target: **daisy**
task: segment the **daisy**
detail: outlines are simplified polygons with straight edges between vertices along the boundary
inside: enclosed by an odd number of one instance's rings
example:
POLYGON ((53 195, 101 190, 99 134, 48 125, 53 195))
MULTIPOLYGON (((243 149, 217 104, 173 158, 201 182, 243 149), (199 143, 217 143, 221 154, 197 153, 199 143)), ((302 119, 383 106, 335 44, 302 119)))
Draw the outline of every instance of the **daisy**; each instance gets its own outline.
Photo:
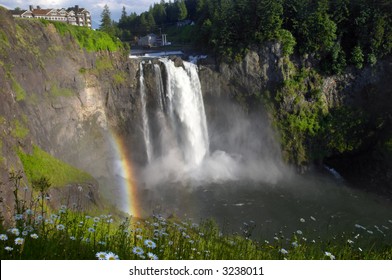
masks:
POLYGON ((117 255, 112 252, 108 252, 106 255, 106 260, 119 260, 119 259, 118 255, 117 255))
POLYGON ((14 249, 12 247, 6 246, 4 249, 9 252, 10 252, 14 249))
POLYGON ((16 219, 14 220, 22 220, 23 218, 23 214, 16 214, 14 218, 16 219))
POLYGON ((0 234, 0 240, 3 241, 7 241, 8 239, 7 235, 5 234, 0 234))
POLYGON ((95 231, 95 229, 93 228, 88 228, 88 230, 90 233, 94 233, 95 231))
POLYGON ((23 245, 24 243, 24 239, 22 238, 16 238, 15 240, 15 244, 18 245, 23 245))
POLYGON ((140 247, 134 247, 133 249, 133 253, 140 256, 144 253, 143 249, 140 247))
POLYGON ((100 221, 100 218, 98 217, 94 217, 93 220, 96 224, 97 223, 100 221))
POLYGON ((283 248, 279 250, 280 253, 285 255, 288 254, 288 251, 283 248))
POLYGON ((100 260, 105 260, 106 258, 106 254, 107 256, 106 252, 97 252, 95 256, 100 260))
POLYGON ((31 234, 30 237, 34 239, 38 239, 38 235, 35 233, 31 234))
POLYGON ((19 229, 15 228, 11 228, 13 229, 10 229, 10 232, 16 236, 19 236, 20 232, 19 229))
POLYGON ((65 226, 61 224, 60 224, 58 225, 57 226, 57 230, 61 231, 65 229, 65 226))
POLYGON ((157 260, 160 258, 156 257, 158 256, 150 252, 148 253, 147 254, 148 258, 152 260, 157 260))
POLYGON ((144 241, 144 243, 147 247, 152 249, 156 248, 156 244, 151 240, 147 239, 144 241))
POLYGON ((30 209, 28 209, 25 211, 26 215, 32 215, 35 213, 30 209))
POLYGON ((329 252, 326 251, 325 254, 325 256, 329 257, 332 261, 333 260, 335 259, 335 256, 329 252))

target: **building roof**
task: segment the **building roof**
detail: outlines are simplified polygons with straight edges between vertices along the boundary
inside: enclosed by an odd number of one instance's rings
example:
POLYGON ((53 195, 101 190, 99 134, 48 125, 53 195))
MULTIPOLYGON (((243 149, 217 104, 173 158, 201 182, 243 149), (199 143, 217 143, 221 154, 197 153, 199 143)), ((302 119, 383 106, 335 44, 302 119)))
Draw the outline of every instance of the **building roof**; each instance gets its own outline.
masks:
POLYGON ((45 15, 49 15, 51 11, 52 13, 53 9, 33 9, 32 12, 35 15, 40 15, 44 16, 45 15))

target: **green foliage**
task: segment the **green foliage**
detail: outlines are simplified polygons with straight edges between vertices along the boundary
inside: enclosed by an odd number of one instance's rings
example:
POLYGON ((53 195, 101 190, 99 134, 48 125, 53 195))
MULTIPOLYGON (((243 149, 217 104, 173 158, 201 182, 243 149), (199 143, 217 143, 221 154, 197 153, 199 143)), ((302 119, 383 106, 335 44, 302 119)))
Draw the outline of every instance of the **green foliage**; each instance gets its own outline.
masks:
POLYGON ((391 233, 389 227, 382 227, 382 234, 353 226, 352 231, 340 233, 323 238, 315 238, 310 234, 314 231, 318 233, 317 222, 305 225, 303 232, 299 230, 294 233, 283 230, 275 234, 275 238, 270 241, 253 235, 254 225, 244 225, 243 233, 225 234, 213 220, 205 220, 200 224, 196 224, 189 220, 181 220, 177 218, 166 219, 160 216, 155 216, 142 220, 126 218, 121 219, 108 215, 90 216, 89 213, 78 212, 66 205, 62 205, 57 211, 36 213, 30 209, 17 212, 15 226, 1 230, 3 250, 0 250, 0 259, 5 260, 9 259, 62 260, 108 259, 135 260, 153 259, 166 260, 280 260, 284 259, 297 260, 326 260, 339 259, 344 260, 375 259, 384 260, 392 258, 392 252, 390 244, 391 233), (19 233, 26 232, 26 227, 30 230, 24 235, 19 233), (4 250, 5 246, 13 249, 4 250))
POLYGON ((97 58, 94 70, 100 73, 104 71, 109 71, 114 69, 112 62, 109 57, 104 56, 106 57, 97 58))
POLYGON ((20 140, 24 140, 27 136, 29 134, 29 130, 27 127, 27 119, 23 118, 23 120, 21 121, 17 119, 14 119, 11 123, 12 130, 11 132, 11 136, 16 139, 20 140))
POLYGON ((124 85, 124 84, 126 80, 126 74, 123 72, 118 72, 120 73, 116 73, 113 75, 114 83, 117 85, 124 85))
POLYGON ((75 96, 75 94, 72 89, 64 88, 60 88, 55 84, 53 84, 50 91, 50 97, 55 97, 53 98, 62 97, 70 97, 75 96))
POLYGON ((285 159, 300 166, 307 163, 313 159, 308 157, 313 153, 309 141, 318 135, 321 129, 321 121, 327 110, 325 101, 322 97, 321 90, 322 81, 320 76, 313 70, 302 69, 298 73, 294 74, 291 78, 287 79, 281 89, 277 92, 275 100, 275 113, 276 125, 280 132, 282 145, 285 159))
POLYGON ((115 27, 112 21, 111 17, 111 13, 109 8, 107 4, 106 3, 101 14, 101 23, 99 29, 112 37, 116 36, 115 35, 115 27))
MULTIPOLYGON (((81 48, 83 48, 90 52, 103 50, 114 51, 122 50, 123 46, 121 42, 117 39, 113 39, 108 33, 100 31, 95 31, 88 28, 84 27, 73 26, 65 23, 53 21, 54 22, 49 22, 54 25, 57 31, 62 35, 70 34, 77 41, 81 48)), ((46 22, 43 19, 42 22, 46 22)))
MULTIPOLYGON (((355 46, 360 45, 367 63, 374 65, 378 59, 392 53, 392 19, 390 11, 392 7, 390 2, 337 0, 306 1, 300 0, 201 0, 177 0, 167 3, 163 2, 154 4, 149 10, 139 15, 133 13, 127 16, 125 11, 118 25, 120 37, 130 39, 136 36, 144 36, 148 32, 165 33, 173 27, 177 21, 183 18, 195 21, 195 27, 189 33, 194 40, 182 42, 192 42, 195 46, 216 53, 218 57, 234 61, 242 58, 248 50, 265 42, 278 40, 282 42, 284 55, 289 55, 296 53, 302 55, 308 55, 313 59, 320 61, 320 69, 328 74, 340 74, 345 68, 347 63, 360 64, 351 60, 351 54, 356 51, 355 46), (179 16, 179 7, 185 4, 187 15, 179 16)), ((183 38, 182 29, 174 29, 174 33, 167 37, 175 43, 177 38, 183 38)))
POLYGON ((282 44, 282 51, 284 56, 289 56, 294 53, 294 48, 296 44, 296 41, 294 37, 289 30, 281 29, 279 32, 279 40, 282 44))
POLYGON ((26 96, 26 93, 22 86, 12 77, 12 90, 15 92, 16 96, 16 101, 21 101, 25 100, 26 96))
POLYGON ((7 36, 3 30, 0 30, 0 45, 2 49, 4 46, 9 47, 10 45, 9 41, 7 36))
POLYGON ((364 64, 364 55, 360 46, 356 45, 358 46, 355 46, 352 52, 351 56, 351 60, 354 65, 357 69, 362 69, 364 64))
POLYGON ((275 115, 275 125, 280 133, 283 152, 285 160, 298 166, 305 165, 332 155, 346 153, 359 150, 368 142, 375 130, 377 130, 377 123, 371 121, 369 116, 364 111, 357 108, 345 106, 329 109, 324 98, 321 90, 322 86, 322 78, 313 70, 302 69, 287 79, 282 87, 277 93, 275 99, 275 105, 269 107, 275 115))
POLYGON ((367 125, 367 118, 363 111, 345 106, 331 109, 328 114, 324 117, 322 125, 324 130, 320 132, 320 142, 323 142, 324 149, 328 154, 349 152, 360 148, 366 138, 365 128, 367 125))
POLYGON ((70 183, 76 183, 85 182, 93 179, 92 178, 91 175, 55 158, 38 147, 34 145, 32 154, 25 153, 21 150, 18 151, 18 155, 23 165, 25 173, 28 179, 31 183, 41 179, 43 177, 48 179, 50 183, 54 186, 64 186, 70 183))

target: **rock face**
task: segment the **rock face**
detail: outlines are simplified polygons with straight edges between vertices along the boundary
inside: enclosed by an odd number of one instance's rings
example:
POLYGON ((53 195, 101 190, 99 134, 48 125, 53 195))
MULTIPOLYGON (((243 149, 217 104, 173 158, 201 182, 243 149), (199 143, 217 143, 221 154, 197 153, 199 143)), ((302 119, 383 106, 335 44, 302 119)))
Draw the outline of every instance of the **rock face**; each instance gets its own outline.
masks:
MULTIPOLYGON (((391 115, 392 111, 392 88, 388 86, 390 77, 392 77, 392 58, 387 58, 372 67, 369 66, 361 70, 350 68, 342 75, 328 76, 322 76, 321 97, 325 102, 328 110, 344 107, 354 108, 362 112, 369 118, 370 122, 377 123, 378 118, 381 129, 371 133, 370 140, 356 150, 348 153, 336 153, 328 155, 322 159, 320 163, 325 163, 335 168, 349 181, 358 186, 392 195, 391 173, 392 167, 392 150, 389 144, 392 137, 391 115)), ((200 76, 206 103, 206 110, 213 123, 221 114, 219 105, 226 99, 235 100, 251 111, 258 110, 264 110, 258 101, 267 95, 274 97, 275 92, 290 75, 289 63, 294 63, 295 67, 300 68, 309 65, 306 61, 291 62, 282 56, 279 43, 271 44, 256 50, 249 52, 243 60, 229 65, 223 63, 217 66, 205 65, 201 61, 200 70, 200 76)), ((276 121, 273 116, 269 115, 270 123, 276 121)))
MULTIPOLYGON (((128 135, 131 139, 139 134, 138 127, 129 124, 138 121, 138 101, 135 96, 137 85, 136 75, 139 66, 130 62, 125 54, 104 52, 87 52, 79 47, 76 41, 69 34, 60 35, 51 24, 45 25, 38 21, 15 20, 1 8, 0 13, 0 130, 0 161, 1 181, 5 183, 3 192, 8 193, 11 188, 7 178, 10 169, 21 170, 22 166, 16 153, 17 148, 27 152, 32 151, 32 144, 37 145, 54 156, 64 161, 88 172, 98 179, 106 177, 112 171, 113 135, 118 134, 128 135)), ((97 202, 100 198, 96 181, 87 187, 90 199, 86 199, 84 204, 97 202)), ((110 188, 110 179, 107 186, 100 187, 103 196, 112 196, 120 195, 110 188)), ((64 187, 64 198, 70 193, 81 193, 73 191, 74 186, 64 187)), ((57 190, 54 195, 60 204, 62 194, 57 190)))

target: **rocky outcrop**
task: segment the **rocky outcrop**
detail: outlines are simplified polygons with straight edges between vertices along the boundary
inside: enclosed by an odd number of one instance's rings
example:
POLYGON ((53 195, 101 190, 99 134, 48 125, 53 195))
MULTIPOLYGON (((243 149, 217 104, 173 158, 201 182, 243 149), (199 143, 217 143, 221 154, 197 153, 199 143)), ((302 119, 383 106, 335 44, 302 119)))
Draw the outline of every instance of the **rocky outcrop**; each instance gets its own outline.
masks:
MULTIPOLYGON (((15 20, 5 10, 0 9, 0 130, 0 161, 1 179, 4 183, 3 193, 10 193, 11 188, 7 177, 10 169, 19 170, 23 169, 15 150, 20 149, 28 153, 32 151, 32 144, 37 145, 52 155, 93 175, 99 181, 104 177, 106 182, 110 182, 110 175, 113 171, 113 134, 125 134, 132 138, 136 138, 140 132, 136 126, 130 124, 138 121, 138 101, 136 95, 138 65, 128 60, 126 54, 119 52, 88 52, 81 48, 70 34, 61 35, 53 25, 29 20, 15 20)), ((102 196, 111 197, 110 202, 114 204, 116 196, 122 195, 109 183, 99 188, 97 182, 91 182, 88 186, 90 199, 84 199, 84 208, 89 208, 87 203, 100 204, 102 196)), ((66 196, 72 201, 70 194, 79 194, 77 185, 72 185, 62 189, 53 185, 54 201, 61 203, 66 196)))
MULTIPOLYGON (((389 80, 392 75, 392 62, 389 57, 373 66, 368 66, 361 70, 349 68, 342 75, 326 76, 321 77, 322 81, 320 89, 322 95, 319 99, 323 99, 328 111, 343 107, 352 108, 364 114, 372 126, 363 128, 369 130, 369 137, 356 149, 350 152, 327 154, 322 160, 318 159, 317 164, 325 163, 337 169, 350 182, 354 185, 385 193, 392 194, 391 176, 392 164, 391 158, 392 152, 389 146, 391 139, 392 88, 388 86, 389 80)), ((282 56, 279 43, 272 43, 249 52, 242 61, 229 64, 222 63, 216 66, 200 61, 200 76, 207 106, 207 113, 213 118, 220 115, 220 106, 215 105, 221 104, 225 98, 238 101, 247 110, 263 110, 263 105, 259 101, 267 99, 273 103, 276 90, 280 88, 285 80, 289 79, 293 68, 299 69, 311 65, 306 60, 295 58, 291 61, 282 56), (211 107, 207 104, 216 104, 211 107)), ((269 114, 270 123, 276 121, 273 115, 269 114)), ((307 87, 311 88, 312 84, 310 80, 307 87)))

